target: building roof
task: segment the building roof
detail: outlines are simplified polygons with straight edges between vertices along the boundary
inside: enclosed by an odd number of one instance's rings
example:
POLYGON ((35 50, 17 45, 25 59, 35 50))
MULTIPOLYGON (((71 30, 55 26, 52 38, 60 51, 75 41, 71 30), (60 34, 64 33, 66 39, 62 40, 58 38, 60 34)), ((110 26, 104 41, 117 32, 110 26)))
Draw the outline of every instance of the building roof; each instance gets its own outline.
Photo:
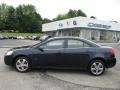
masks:
POLYGON ((120 31, 120 23, 117 23, 108 21, 104 21, 90 18, 82 17, 76 17, 74 18, 66 19, 53 22, 44 24, 42 26, 42 30, 43 32, 50 31, 62 30, 69 29, 67 30, 74 28, 85 28, 92 29, 107 30, 116 31, 120 31))

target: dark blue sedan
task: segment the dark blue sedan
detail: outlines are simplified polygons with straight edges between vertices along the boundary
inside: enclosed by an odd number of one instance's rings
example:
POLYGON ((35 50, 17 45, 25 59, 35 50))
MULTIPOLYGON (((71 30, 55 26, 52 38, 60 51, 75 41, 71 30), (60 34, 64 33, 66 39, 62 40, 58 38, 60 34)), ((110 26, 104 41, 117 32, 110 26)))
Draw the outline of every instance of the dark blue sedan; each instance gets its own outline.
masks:
POLYGON ((106 68, 110 68, 114 66, 115 66, 116 62, 115 54, 115 50, 111 47, 97 45, 96 43, 90 41, 85 39, 81 39, 76 37, 53 37, 55 38, 50 38, 44 41, 32 46, 27 46, 15 48, 12 49, 7 52, 4 59, 6 65, 8 65, 15 66, 16 70, 20 72, 25 72, 29 70, 31 68, 50 68, 73 69, 82 69, 87 70, 93 75, 98 76, 104 73, 105 69, 106 68))

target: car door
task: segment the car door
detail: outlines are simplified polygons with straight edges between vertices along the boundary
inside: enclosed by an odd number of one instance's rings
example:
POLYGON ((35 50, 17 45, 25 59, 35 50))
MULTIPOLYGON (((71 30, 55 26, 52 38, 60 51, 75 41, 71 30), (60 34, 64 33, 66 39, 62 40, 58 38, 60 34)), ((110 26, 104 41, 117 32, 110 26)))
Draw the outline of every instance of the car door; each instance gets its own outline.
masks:
POLYGON ((65 53, 65 60, 64 65, 65 63, 67 67, 78 68, 85 68, 87 64, 89 61, 90 57, 89 56, 89 52, 88 51, 90 47, 91 49, 91 46, 86 43, 85 43, 82 41, 74 39, 68 39, 67 42, 67 46, 64 53, 65 53))
POLYGON ((38 64, 41 68, 41 66, 52 67, 57 67, 57 66, 59 63, 57 59, 60 58, 58 59, 62 59, 62 52, 65 52, 63 51, 64 49, 64 44, 65 40, 63 39, 56 39, 58 40, 53 40, 49 41, 46 43, 42 45, 40 45, 38 49, 39 49, 39 53, 38 51, 35 56, 36 56, 38 64))

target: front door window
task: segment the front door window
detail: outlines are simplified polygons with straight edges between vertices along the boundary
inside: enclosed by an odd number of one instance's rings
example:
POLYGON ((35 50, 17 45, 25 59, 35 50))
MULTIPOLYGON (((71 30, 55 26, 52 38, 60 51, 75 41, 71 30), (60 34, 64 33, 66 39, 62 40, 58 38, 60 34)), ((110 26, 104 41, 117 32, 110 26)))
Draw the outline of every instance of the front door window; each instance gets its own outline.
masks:
POLYGON ((58 49, 63 48, 64 44, 64 40, 53 40, 55 41, 51 41, 47 43, 44 45, 40 46, 41 48, 48 49, 58 49))

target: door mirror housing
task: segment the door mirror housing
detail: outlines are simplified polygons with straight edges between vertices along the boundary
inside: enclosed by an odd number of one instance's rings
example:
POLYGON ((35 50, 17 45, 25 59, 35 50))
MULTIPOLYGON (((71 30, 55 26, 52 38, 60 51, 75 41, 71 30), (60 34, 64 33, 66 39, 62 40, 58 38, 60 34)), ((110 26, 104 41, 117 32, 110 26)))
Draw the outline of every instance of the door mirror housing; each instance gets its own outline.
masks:
POLYGON ((44 51, 44 48, 40 47, 39 48, 40 51, 44 51))

